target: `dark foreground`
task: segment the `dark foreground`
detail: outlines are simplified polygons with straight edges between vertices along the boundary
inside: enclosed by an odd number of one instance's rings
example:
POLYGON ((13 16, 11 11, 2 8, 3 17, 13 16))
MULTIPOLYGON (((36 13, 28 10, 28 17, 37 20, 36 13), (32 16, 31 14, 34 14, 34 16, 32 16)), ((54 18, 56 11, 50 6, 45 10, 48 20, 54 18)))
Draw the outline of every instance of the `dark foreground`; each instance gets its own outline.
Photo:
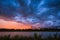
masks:
POLYGON ((10 35, 6 36, 8 35, 4 36, 0 36, 0 40, 60 40, 60 35, 57 34, 57 33, 52 36, 53 35, 50 35, 44 38, 43 36, 42 38, 42 34, 38 35, 36 34, 38 33, 34 33, 34 34, 33 38, 32 36, 26 37, 28 36, 19 36, 17 35, 13 37, 10 37, 10 35))

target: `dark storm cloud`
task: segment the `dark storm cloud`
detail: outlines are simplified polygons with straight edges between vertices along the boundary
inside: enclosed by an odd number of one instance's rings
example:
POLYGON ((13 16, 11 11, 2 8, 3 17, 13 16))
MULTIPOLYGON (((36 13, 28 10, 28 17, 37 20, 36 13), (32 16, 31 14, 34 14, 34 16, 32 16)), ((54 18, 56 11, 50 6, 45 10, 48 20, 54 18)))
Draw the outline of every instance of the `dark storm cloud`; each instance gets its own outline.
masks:
POLYGON ((17 7, 19 6, 17 1, 16 3, 15 0, 0 0, 0 15, 5 15, 7 17, 11 17, 15 15, 15 13, 13 12, 15 12, 17 7))
POLYGON ((0 0, 0 15, 3 15, 9 18, 14 18, 12 17, 16 16, 20 17, 17 15, 22 15, 24 17, 29 18, 29 16, 32 16, 36 19, 40 20, 44 20, 45 19, 46 20, 50 18, 47 18, 51 15, 54 16, 55 20, 60 18, 60 15, 57 14, 60 14, 60 0, 0 0))
MULTIPOLYGON (((27 16, 30 15, 34 15, 35 12, 37 15, 37 10, 38 10, 42 7, 50 8, 48 7, 52 8, 56 8, 54 10, 55 12, 60 10, 59 7, 60 9, 60 0, 8 0, 10 1, 6 0, 0 0, 0 14, 3 14, 8 16, 12 16, 16 13, 13 12, 17 12, 15 11, 22 13, 22 14, 27 16), (39 8, 38 9, 39 4, 43 1, 43 3, 41 7, 39 8)), ((42 9, 41 8, 41 10, 42 10, 42 9)), ((51 8, 51 10, 52 10, 52 9, 51 8)), ((50 11, 50 10, 49 9, 49 11, 50 11)), ((48 12, 47 11, 47 13, 48 13, 48 12)))
POLYGON ((45 0, 45 6, 50 7, 60 7, 60 0, 45 0))

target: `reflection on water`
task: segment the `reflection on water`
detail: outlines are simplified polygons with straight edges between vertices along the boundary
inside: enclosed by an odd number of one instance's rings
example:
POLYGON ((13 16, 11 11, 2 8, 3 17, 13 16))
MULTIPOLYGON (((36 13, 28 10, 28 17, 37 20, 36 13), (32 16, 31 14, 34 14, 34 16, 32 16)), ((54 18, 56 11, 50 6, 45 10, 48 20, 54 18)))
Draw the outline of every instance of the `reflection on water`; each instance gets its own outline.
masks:
POLYGON ((4 32, 0 32, 0 36, 9 35, 9 33, 11 37, 16 36, 14 35, 26 36, 33 36, 34 34, 35 33, 39 34, 37 35, 42 34, 44 36, 46 36, 50 34, 53 36, 53 34, 56 34, 57 33, 59 36, 60 32, 4 32))

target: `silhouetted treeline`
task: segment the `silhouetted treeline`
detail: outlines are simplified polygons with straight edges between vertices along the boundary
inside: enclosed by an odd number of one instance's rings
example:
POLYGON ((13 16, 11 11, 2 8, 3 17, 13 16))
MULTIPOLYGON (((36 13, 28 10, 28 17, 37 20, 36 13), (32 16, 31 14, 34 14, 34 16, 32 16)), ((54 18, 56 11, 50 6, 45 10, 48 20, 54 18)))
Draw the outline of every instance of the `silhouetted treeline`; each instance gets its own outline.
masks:
MULTIPOLYGON (((40 28, 40 29, 0 29, 0 31, 60 31, 60 28, 58 28, 58 26, 54 27, 53 25, 52 28, 40 28)), ((60 26, 59 27, 60 27, 60 26)))
POLYGON ((0 31, 60 31, 60 29, 51 29, 47 28, 43 28, 41 29, 21 29, 23 30, 19 29, 14 30, 16 29, 0 29, 0 31))
POLYGON ((28 36, 19 36, 17 35, 13 37, 10 37, 10 35, 6 36, 0 36, 0 40, 60 40, 60 35, 57 34, 57 33, 52 36, 50 35, 47 37, 42 37, 42 34, 38 35, 35 33, 34 36, 26 37, 28 36))

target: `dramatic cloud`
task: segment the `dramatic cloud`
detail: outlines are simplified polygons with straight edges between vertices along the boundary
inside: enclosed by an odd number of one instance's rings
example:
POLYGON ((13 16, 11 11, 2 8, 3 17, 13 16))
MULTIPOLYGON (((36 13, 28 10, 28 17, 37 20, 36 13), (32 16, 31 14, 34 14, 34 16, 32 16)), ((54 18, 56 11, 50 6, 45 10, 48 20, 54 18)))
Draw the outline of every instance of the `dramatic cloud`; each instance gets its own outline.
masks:
POLYGON ((0 16, 3 16, 6 17, 8 19, 14 20, 18 22, 26 23, 26 24, 32 24, 33 25, 38 23, 43 26, 43 25, 48 25, 51 26, 52 25, 54 26, 56 24, 56 26, 60 26, 60 23, 58 22, 58 19, 60 21, 60 0, 0 0, 0 16), (56 23, 57 23, 57 24, 56 23), (59 24, 59 25, 58 25, 59 24))

